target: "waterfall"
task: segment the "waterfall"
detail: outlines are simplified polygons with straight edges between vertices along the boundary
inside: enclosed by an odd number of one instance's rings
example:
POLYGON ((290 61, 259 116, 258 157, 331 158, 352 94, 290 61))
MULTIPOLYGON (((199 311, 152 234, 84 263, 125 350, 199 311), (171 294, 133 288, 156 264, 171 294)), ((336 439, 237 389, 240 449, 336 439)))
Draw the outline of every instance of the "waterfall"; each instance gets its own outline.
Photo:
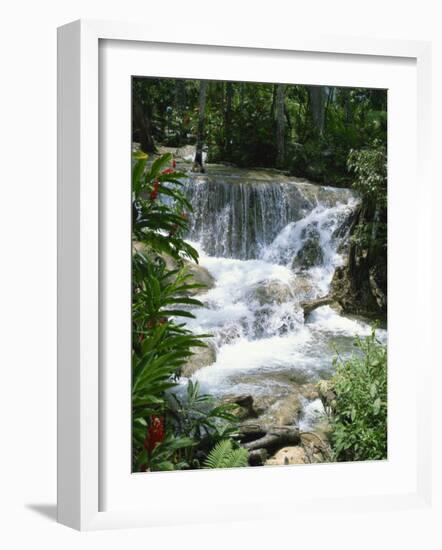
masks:
POLYGON ((251 259, 258 258, 262 251, 290 221, 300 219, 306 210, 313 207, 310 200, 303 196, 298 187, 282 182, 277 183, 257 180, 237 181, 232 177, 208 176, 204 175, 190 178, 186 187, 186 194, 194 209, 189 236, 191 240, 199 242, 207 254, 226 258, 251 259))
MULTIPOLYGON (((344 317, 328 306, 317 309, 305 320, 301 304, 303 300, 327 294, 335 268, 343 262, 343 254, 348 238, 348 228, 358 201, 351 190, 316 185, 269 172, 259 173, 229 169, 202 175, 191 175, 183 188, 194 209, 188 238, 200 253, 200 263, 215 279, 215 286, 199 296, 205 307, 191 310, 195 317, 186 324, 194 333, 212 333, 211 343, 216 349, 216 361, 193 374, 204 389, 214 395, 251 393, 256 399, 263 396, 278 400, 294 391, 298 385, 330 375, 334 353, 331 343, 338 341, 341 348, 353 349, 353 336, 370 334, 370 326, 360 321, 344 317)), ((311 417, 311 404, 306 404, 307 416, 311 417)))
POLYGON ((208 255, 227 258, 234 258, 243 260, 261 258, 284 263, 293 257, 316 226, 320 226, 321 245, 330 254, 330 241, 351 214, 356 202, 349 189, 334 189, 302 182, 290 181, 280 176, 271 181, 222 174, 191 176, 186 183, 185 192, 193 208, 188 238, 201 246, 208 255))

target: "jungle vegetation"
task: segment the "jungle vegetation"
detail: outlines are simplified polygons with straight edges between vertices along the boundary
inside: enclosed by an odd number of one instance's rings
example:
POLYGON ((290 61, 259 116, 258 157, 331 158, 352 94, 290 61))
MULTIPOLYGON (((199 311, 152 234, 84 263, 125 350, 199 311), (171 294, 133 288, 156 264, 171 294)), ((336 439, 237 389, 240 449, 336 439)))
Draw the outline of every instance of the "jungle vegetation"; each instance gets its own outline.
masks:
MULTIPOLYGON (((132 179, 133 221, 133 299, 132 303, 133 359, 132 409, 133 433, 133 471, 145 471, 242 466, 247 465, 247 453, 237 444, 237 422, 230 405, 214 405, 211 396, 202 394, 197 384, 189 381, 182 399, 174 390, 179 385, 181 369, 197 346, 206 346, 207 334, 192 334, 182 321, 191 315, 187 306, 197 307, 202 304, 189 292, 194 288, 186 267, 187 262, 198 262, 198 252, 184 240, 192 207, 181 190, 183 177, 170 154, 155 156, 160 146, 177 147, 195 145, 193 171, 205 171, 205 162, 224 163, 242 168, 253 167, 271 168, 318 183, 357 189, 362 201, 352 224, 351 244, 339 291, 350 313, 356 304, 363 304, 363 312, 382 319, 386 318, 387 244, 387 94, 385 90, 278 84, 149 78, 133 78, 133 141, 140 144, 140 151, 134 154, 132 179), (173 269, 165 263, 165 254, 175 261, 173 269)), ((351 361, 336 360, 336 374, 333 380, 335 402, 330 410, 332 430, 331 438, 336 460, 360 460, 386 457, 386 351, 373 336, 356 342, 359 352, 351 361)))

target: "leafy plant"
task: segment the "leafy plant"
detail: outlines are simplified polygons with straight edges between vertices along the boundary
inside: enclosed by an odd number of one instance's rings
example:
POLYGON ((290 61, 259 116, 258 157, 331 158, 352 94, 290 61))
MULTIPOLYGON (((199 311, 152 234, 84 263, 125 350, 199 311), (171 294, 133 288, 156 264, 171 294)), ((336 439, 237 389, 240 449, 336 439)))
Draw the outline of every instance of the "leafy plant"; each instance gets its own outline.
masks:
POLYGON ((183 175, 175 171, 171 155, 165 155, 155 160, 148 170, 147 165, 147 154, 135 153, 133 168, 133 237, 138 243, 138 248, 134 248, 132 267, 132 327, 133 331, 132 360, 132 408, 133 464, 134 470, 176 469, 188 465, 182 458, 182 449, 191 448, 197 444, 196 440, 173 431, 164 421, 168 408, 166 393, 176 386, 181 368, 193 353, 192 349, 206 345, 204 339, 210 335, 195 335, 178 321, 182 318, 194 318, 189 308, 198 307, 201 303, 189 295, 193 290, 202 286, 191 283, 183 258, 187 257, 196 260, 198 256, 195 250, 182 240, 181 235, 187 228, 187 217, 179 210, 185 206, 190 208, 183 194, 177 189, 182 183, 179 179, 183 175), (175 268, 168 267, 164 258, 165 253, 175 259, 175 268), (159 421, 161 425, 160 435, 151 433, 152 429, 159 421), (166 196, 168 201, 159 200, 160 195, 166 196), (164 168, 170 163, 174 168, 164 168), (142 252, 139 246, 142 242, 142 252))
POLYGON ((179 261, 186 257, 196 262, 198 261, 198 252, 183 239, 183 235, 188 228, 188 213, 192 211, 192 207, 181 190, 186 174, 175 170, 172 155, 168 153, 156 159, 148 169, 147 165, 148 155, 138 152, 134 154, 132 177, 132 207, 133 227, 132 231, 133 239, 145 243, 147 247, 159 254, 166 254, 179 261))
POLYGON ((235 468, 248 466, 248 451, 243 448, 234 448, 231 439, 227 439, 221 441, 212 449, 204 463, 204 467, 213 469, 216 468, 235 468))
POLYGON ((169 395, 171 401, 168 410, 169 415, 177 433, 193 438, 199 442, 198 446, 188 449, 186 453, 186 460, 194 466, 198 467, 201 462, 201 458, 206 456, 209 450, 222 439, 229 438, 237 434, 237 419, 233 413, 236 405, 229 403, 223 403, 216 405, 213 396, 200 393, 199 383, 188 380, 185 397, 180 399, 173 391, 169 395))
POLYGON ((353 354, 349 359, 344 360, 338 356, 335 360, 336 371, 331 381, 331 386, 335 396, 331 406, 331 441, 336 461, 385 459, 387 455, 387 356, 386 347, 376 340, 374 328, 371 335, 365 338, 356 338, 355 342, 358 352, 353 354))
POLYGON ((353 183, 353 187, 362 195, 364 202, 372 204, 379 204, 382 208, 386 207, 387 195, 387 155, 385 146, 380 141, 376 140, 371 146, 363 149, 357 150, 352 149, 348 156, 347 165, 350 171, 354 173, 356 177, 353 183))

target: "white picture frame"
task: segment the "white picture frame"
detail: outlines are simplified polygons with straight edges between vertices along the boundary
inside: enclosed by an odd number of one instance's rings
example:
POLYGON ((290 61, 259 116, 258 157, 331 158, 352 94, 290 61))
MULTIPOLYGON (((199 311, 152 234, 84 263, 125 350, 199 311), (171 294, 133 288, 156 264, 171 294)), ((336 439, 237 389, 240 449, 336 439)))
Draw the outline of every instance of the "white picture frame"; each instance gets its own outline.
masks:
MULTIPOLYGON (((312 497, 292 498, 273 487, 286 484, 293 468, 265 469, 255 469, 253 482, 258 474, 264 486, 262 499, 250 497, 228 507, 221 489, 228 483, 251 485, 251 474, 239 471, 210 472, 210 482, 221 497, 209 507, 205 500, 186 493, 186 507, 165 502, 154 508, 127 505, 123 498, 109 509, 103 509, 102 485, 107 479, 102 455, 108 447, 103 441, 103 389, 100 383, 102 372, 100 340, 103 320, 101 315, 103 264, 100 213, 103 206, 100 191, 100 94, 100 45, 107 41, 124 44, 127 49, 144 44, 165 44, 160 30, 126 23, 91 21, 77 21, 59 28, 58 36, 58 356, 58 522, 81 530, 251 518, 261 518, 265 498, 288 506, 278 506, 277 516, 284 515, 283 509, 296 507, 306 513, 334 506, 342 510, 358 508, 364 510, 427 506, 431 499, 430 404, 424 391, 429 379, 431 361, 422 361, 418 378, 404 390, 415 392, 416 406, 411 409, 415 456, 408 466, 414 471, 410 487, 353 493, 350 483, 345 494, 322 494, 319 480, 312 497)), ((430 261, 431 239, 429 211, 424 207, 431 204, 431 182, 428 175, 429 123, 431 112, 429 89, 431 48, 430 43, 333 37, 306 38, 299 34, 294 37, 282 37, 278 43, 267 44, 263 39, 227 39, 213 43, 202 37, 189 41, 184 28, 167 46, 172 52, 195 47, 210 57, 214 46, 234 57, 249 52, 263 52, 283 60, 289 53, 300 52, 305 55, 351 60, 364 71, 364 59, 376 58, 391 65, 406 60, 415 66, 417 120, 414 152, 420 181, 417 244, 419 260, 413 274, 417 291, 412 306, 420 311, 417 342, 430 353, 431 265, 430 261)), ((207 472, 187 472, 180 474, 155 474, 151 479, 156 488, 163 483, 180 485, 182 479, 189 480, 188 485, 208 486, 207 472)), ((343 475, 342 468, 355 466, 348 475, 353 480, 365 473, 355 465, 320 465, 313 475, 297 469, 297 480, 301 484, 303 475, 318 478, 343 475)), ((409 362, 410 374, 413 370, 411 349, 409 362)), ((149 475, 143 476, 149 484, 149 475)))

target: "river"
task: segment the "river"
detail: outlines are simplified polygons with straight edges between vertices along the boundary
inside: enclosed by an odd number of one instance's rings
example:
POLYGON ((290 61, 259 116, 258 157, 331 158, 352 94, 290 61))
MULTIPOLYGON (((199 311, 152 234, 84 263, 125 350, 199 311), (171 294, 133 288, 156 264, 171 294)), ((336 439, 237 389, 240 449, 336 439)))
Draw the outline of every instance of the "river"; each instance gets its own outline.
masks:
MULTIPOLYGON (((198 297, 205 307, 192 310, 195 317, 186 324, 193 332, 214 334, 210 344, 217 355, 213 363, 197 371, 192 377, 200 383, 202 390, 218 397, 252 394, 255 402, 263 407, 265 421, 272 423, 297 423, 304 431, 311 428, 323 412, 321 402, 311 390, 313 383, 331 376, 337 348, 344 356, 352 351, 355 335, 369 335, 371 328, 366 321, 345 316, 328 305, 318 308, 305 319, 300 302, 327 295, 335 268, 344 262, 350 222, 358 202, 352 190, 322 186, 286 176, 276 171, 243 170, 209 165, 206 174, 189 176, 186 186, 186 193, 194 209, 188 238, 200 253, 200 265, 207 269, 215 280, 214 286, 198 297), (296 396, 297 407, 286 407, 296 396)), ((386 339, 386 331, 378 330, 380 339, 386 339)))

